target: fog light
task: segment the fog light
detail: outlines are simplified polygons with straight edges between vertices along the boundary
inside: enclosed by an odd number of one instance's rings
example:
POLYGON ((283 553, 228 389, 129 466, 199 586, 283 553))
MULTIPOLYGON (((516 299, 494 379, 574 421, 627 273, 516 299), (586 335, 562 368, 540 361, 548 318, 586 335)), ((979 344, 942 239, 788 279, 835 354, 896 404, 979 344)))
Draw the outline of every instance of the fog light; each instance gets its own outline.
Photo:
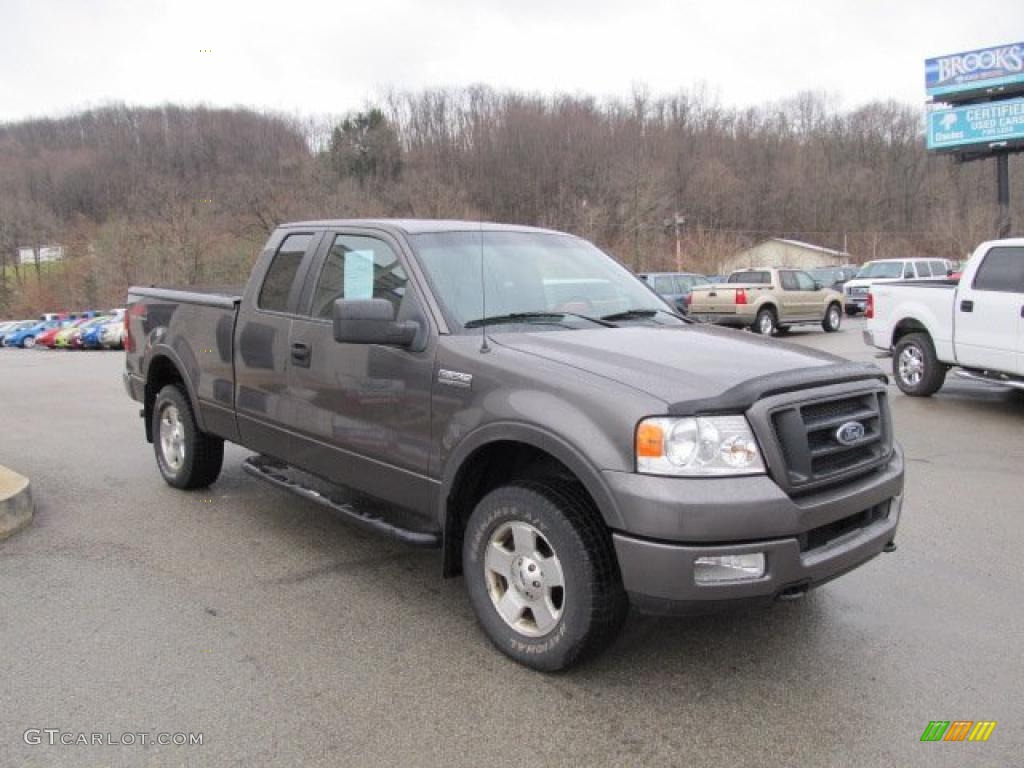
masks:
POLYGON ((717 583, 759 579, 765 574, 765 560, 764 553, 748 553, 750 554, 715 556, 708 556, 697 558, 694 563, 694 574, 695 582, 700 584, 717 583))

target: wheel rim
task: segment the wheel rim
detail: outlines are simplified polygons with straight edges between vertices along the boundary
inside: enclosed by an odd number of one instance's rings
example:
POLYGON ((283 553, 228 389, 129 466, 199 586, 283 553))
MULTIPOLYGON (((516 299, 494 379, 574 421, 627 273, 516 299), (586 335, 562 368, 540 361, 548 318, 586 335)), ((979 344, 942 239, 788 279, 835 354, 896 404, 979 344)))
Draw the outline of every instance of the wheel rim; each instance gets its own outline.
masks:
POLYGON ((759 329, 761 334, 766 335, 770 334, 774 325, 772 317, 769 313, 763 313, 759 323, 759 329))
POLYGON ((901 351, 898 362, 900 379, 906 384, 910 386, 916 386, 923 379, 925 364, 923 354, 919 348, 915 346, 907 346, 901 351))
POLYGON ((167 405, 161 413, 160 424, 160 443, 162 456, 170 469, 176 472, 181 468, 185 458, 185 448, 184 427, 178 408, 173 405, 167 405))
POLYGON ((841 320, 840 314, 839 310, 833 307, 830 311, 829 316, 830 326, 833 328, 838 328, 840 324, 841 320))
POLYGON ((515 521, 500 525, 489 539, 484 559, 484 569, 489 595, 497 613, 505 623, 521 634, 532 637, 544 636, 555 627, 565 611, 564 575, 559 559, 548 541, 538 529, 525 522, 515 521))
POLYGON ((33 348, 35 345, 35 337, 27 337, 24 341, 24 348, 33 348))

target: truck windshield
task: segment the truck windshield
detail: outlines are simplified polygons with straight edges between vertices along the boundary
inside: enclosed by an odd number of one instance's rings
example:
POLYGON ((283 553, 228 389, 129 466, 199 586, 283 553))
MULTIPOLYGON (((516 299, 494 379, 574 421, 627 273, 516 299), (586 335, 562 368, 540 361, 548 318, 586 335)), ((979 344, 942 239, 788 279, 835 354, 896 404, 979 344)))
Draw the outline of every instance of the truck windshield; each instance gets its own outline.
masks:
POLYGON ((860 269, 856 276, 858 278, 900 278, 903 273, 903 262, 869 262, 860 269))
POLYGON ((683 323, 664 302, 631 273, 593 245, 569 235, 526 232, 469 232, 421 233, 410 238, 436 294, 451 319, 460 327, 477 326, 482 317, 537 317, 538 313, 563 314, 564 319, 551 325, 529 323, 532 328, 596 328, 600 326, 585 319, 616 315, 628 321, 678 325, 683 323), (482 291, 486 292, 486 311, 482 291))

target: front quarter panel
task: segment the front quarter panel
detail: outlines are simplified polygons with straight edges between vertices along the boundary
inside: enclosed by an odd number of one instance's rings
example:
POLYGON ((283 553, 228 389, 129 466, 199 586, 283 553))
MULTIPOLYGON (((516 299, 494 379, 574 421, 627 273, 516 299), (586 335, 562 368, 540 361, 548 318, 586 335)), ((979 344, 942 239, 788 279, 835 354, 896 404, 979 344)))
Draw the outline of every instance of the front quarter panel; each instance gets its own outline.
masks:
POLYGON ((602 470, 632 471, 634 430, 640 417, 666 412, 666 403, 630 387, 532 355, 504 347, 492 340, 489 352, 480 352, 481 338, 472 336, 448 336, 440 344, 435 378, 432 417, 437 469, 442 481, 441 506, 439 513, 443 522, 447 496, 460 466, 478 449, 495 441, 510 440, 526 443, 549 453, 566 465, 588 488, 609 526, 619 528, 622 523, 601 474, 602 470), (452 384, 452 372, 473 376, 469 387, 452 384))

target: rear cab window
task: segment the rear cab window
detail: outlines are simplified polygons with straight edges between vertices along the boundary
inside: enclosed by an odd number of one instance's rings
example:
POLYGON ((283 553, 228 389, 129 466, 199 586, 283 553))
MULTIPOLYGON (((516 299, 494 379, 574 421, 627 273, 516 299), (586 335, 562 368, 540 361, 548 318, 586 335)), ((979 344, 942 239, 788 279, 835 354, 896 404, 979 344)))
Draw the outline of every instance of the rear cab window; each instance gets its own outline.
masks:
POLYGON ((313 238, 313 234, 305 233, 289 234, 281 243, 268 268, 258 296, 257 305, 260 309, 278 312, 287 312, 290 304, 290 298, 295 287, 300 266, 313 238))

